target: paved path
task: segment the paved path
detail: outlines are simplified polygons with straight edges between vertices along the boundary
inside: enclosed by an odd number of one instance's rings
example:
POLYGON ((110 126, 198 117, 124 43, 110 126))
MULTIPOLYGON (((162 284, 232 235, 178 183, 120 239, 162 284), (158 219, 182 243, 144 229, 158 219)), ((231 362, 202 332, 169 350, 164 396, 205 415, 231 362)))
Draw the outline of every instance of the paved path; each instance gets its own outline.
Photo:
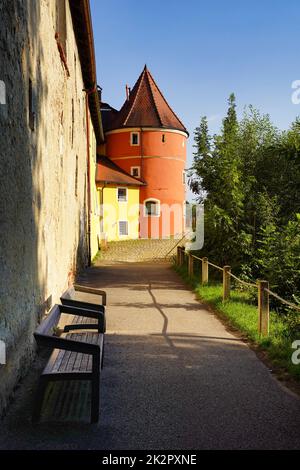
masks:
POLYGON ((168 264, 136 264, 92 267, 83 278, 84 283, 106 289, 108 294, 107 319, 108 323, 105 366, 102 379, 101 418, 98 426, 44 423, 33 429, 29 422, 29 406, 31 391, 23 388, 30 387, 30 383, 23 384, 21 388, 22 405, 16 400, 0 432, 0 448, 85 449, 195 449, 300 448, 300 399, 280 385, 246 345, 227 331, 217 318, 196 300, 194 296, 168 264))

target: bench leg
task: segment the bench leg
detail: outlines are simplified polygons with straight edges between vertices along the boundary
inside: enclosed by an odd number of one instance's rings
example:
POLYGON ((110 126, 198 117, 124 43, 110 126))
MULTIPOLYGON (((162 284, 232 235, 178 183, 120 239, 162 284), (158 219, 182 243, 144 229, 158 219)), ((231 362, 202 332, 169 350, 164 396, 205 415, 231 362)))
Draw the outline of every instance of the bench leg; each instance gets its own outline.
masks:
POLYGON ((43 403, 44 395, 47 385, 48 381, 40 379, 37 390, 35 398, 34 409, 33 408, 32 422, 36 424, 39 420, 42 407, 43 403))
POLYGON ((103 338, 102 356, 101 357, 101 369, 103 369, 104 361, 105 344, 105 335, 103 338))
POLYGON ((92 379, 91 386, 92 390, 91 403, 91 423, 96 423, 99 421, 100 403, 100 374, 98 374, 92 379))

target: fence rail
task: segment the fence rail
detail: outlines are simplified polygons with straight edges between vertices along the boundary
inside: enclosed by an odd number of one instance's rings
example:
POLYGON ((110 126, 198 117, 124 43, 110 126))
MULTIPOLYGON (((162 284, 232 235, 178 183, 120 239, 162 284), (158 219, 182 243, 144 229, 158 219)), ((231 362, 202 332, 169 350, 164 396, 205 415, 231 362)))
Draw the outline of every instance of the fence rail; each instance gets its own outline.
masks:
MULTIPOLYGON (((223 271, 223 268, 213 263, 208 261, 208 264, 213 267, 221 271, 223 271)), ((191 256, 193 256, 192 254, 191 256)))
POLYGON ((202 268, 201 271, 200 281, 202 285, 208 284, 209 276, 209 266, 223 272, 223 301, 226 301, 230 299, 231 285, 231 278, 248 288, 253 288, 257 289, 258 305, 258 331, 261 336, 267 336, 269 333, 270 316, 269 311, 269 296, 272 296, 284 304, 295 310, 300 311, 300 307, 284 299, 269 289, 269 282, 264 280, 258 280, 257 283, 244 281, 236 276, 231 272, 231 267, 227 265, 222 267, 210 262, 207 257, 198 257, 190 253, 186 252, 184 247, 178 245, 177 250, 177 260, 176 258, 177 265, 182 266, 187 258, 188 262, 188 273, 190 278, 194 278, 194 261, 201 261, 202 268))
POLYGON ((230 272, 229 274, 232 278, 236 280, 243 285, 247 287, 254 288, 252 287, 257 288, 257 284, 248 282, 241 279, 236 276, 232 273, 230 272))
POLYGON ((284 304, 285 304, 291 308, 296 310, 299 311, 300 311, 300 306, 292 303, 284 299, 277 294, 272 291, 268 289, 265 290, 269 293, 268 294, 272 296, 284 304))

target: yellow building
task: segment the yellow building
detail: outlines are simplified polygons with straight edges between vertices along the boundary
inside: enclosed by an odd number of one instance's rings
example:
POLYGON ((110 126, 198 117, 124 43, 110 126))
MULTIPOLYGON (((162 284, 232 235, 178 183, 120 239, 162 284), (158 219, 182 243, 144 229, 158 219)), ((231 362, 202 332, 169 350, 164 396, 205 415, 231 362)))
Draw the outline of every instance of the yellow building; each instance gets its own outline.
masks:
POLYGON ((113 241, 139 238, 139 197, 140 187, 146 184, 127 173, 106 157, 102 156, 98 156, 97 162, 96 183, 99 196, 100 216, 100 236, 102 240, 113 241))

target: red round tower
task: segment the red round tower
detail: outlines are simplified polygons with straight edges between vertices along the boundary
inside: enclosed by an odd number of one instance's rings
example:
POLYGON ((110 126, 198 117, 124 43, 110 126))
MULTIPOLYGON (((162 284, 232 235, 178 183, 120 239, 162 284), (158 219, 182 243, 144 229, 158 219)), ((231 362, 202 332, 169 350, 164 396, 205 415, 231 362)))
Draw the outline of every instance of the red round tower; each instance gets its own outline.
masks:
POLYGON ((131 91, 127 86, 127 99, 119 112, 108 106, 102 108, 103 121, 106 140, 106 155, 121 168, 134 177, 147 184, 140 189, 140 238, 159 238, 182 235, 184 228, 185 185, 186 143, 188 133, 186 129, 167 103, 146 66, 131 91))

